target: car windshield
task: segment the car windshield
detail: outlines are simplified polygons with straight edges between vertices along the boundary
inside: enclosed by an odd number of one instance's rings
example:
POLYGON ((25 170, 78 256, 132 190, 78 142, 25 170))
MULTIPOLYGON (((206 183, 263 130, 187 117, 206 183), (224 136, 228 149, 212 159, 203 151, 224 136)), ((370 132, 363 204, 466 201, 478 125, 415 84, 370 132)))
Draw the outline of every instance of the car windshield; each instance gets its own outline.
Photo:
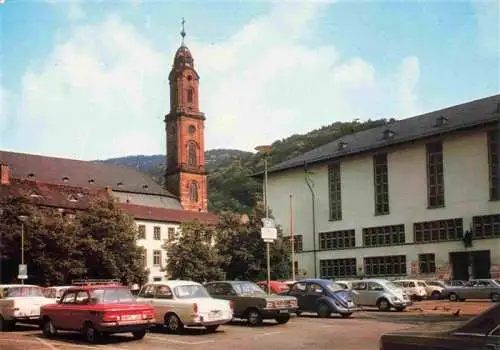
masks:
POLYGON ((197 285, 191 284, 193 285, 185 285, 179 286, 174 288, 174 293, 176 297, 180 299, 199 298, 210 298, 210 296, 206 289, 202 286, 201 285, 197 285))
POLYGON ((420 282, 417 282, 418 286, 425 287, 427 286, 426 283, 422 282, 418 281, 420 282))
POLYGON ((426 281, 427 285, 434 286, 443 287, 445 286, 441 283, 437 281, 427 281, 427 283, 426 281))
POLYGON ((8 287, 4 288, 3 293, 4 297, 44 297, 42 289, 39 287, 8 287))
POLYGON ((340 285, 336 283, 333 282, 331 283, 326 284, 326 288, 331 291, 334 292, 341 290, 344 290, 344 288, 340 285))
POLYGON ((112 304, 131 303, 135 302, 135 297, 131 293, 129 289, 125 288, 105 288, 101 289, 96 289, 91 292, 91 302, 95 304, 112 304))
POLYGON ((52 288, 48 288, 43 291, 44 296, 48 298, 56 298, 56 289, 52 288))
POLYGON ((258 286, 257 284, 250 282, 246 282, 242 283, 236 283, 232 286, 238 294, 261 294, 265 293, 263 289, 258 286))

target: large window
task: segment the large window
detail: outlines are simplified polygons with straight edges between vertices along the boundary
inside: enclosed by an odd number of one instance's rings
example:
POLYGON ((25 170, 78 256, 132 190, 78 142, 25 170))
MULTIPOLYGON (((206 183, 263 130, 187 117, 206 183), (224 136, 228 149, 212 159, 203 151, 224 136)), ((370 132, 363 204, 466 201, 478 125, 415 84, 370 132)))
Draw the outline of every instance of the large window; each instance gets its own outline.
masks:
POLYGON ((329 166, 328 170, 329 186, 329 194, 330 216, 330 220, 335 221, 342 220, 341 183, 341 173, 340 164, 334 164, 329 166))
MULTIPOLYGON (((303 235, 294 235, 294 252, 302 252, 303 250, 303 235)), ((291 251, 291 246, 292 240, 291 236, 286 236, 285 238, 284 236, 285 242, 285 244, 288 250, 291 251)))
POLYGON ((170 241, 174 239, 175 237, 175 228, 173 227, 169 227, 168 230, 168 240, 170 241))
POLYGON ((197 165, 197 158, 196 145, 192 142, 188 144, 188 165, 192 167, 193 167, 197 165))
POLYGON ((444 188, 444 177, 443 154, 442 141, 426 144, 427 164, 427 180, 428 202, 428 208, 434 208, 442 207, 445 205, 444 188))
POLYGON ((197 202, 198 200, 198 184, 194 181, 189 184, 189 197, 190 201, 197 202))
POLYGON ((364 271, 367 276, 388 275, 406 275, 406 255, 398 255, 396 256, 386 256, 368 257, 364 258, 364 271))
POLYGON ((374 178, 375 212, 376 215, 384 215, 389 214, 389 196, 388 175, 387 152, 382 154, 376 155, 373 157, 374 171, 374 178))
POLYGON ((344 230, 328 232, 323 232, 319 233, 319 246, 321 250, 329 250, 340 249, 351 248, 355 247, 355 230, 344 230))
POLYGON ((488 133, 488 138, 489 172, 490 196, 490 200, 500 200, 500 136, 500 130, 493 130, 488 133))
POLYGON ((463 221, 460 217, 455 219, 420 222, 414 223, 414 243, 428 243, 446 241, 461 239, 463 236, 463 221))
POLYGON ((161 250, 154 250, 153 253, 153 265, 158 266, 162 265, 161 264, 161 250))
POLYGON ((403 223, 398 225, 384 226, 365 228, 362 229, 363 235, 363 243, 365 247, 381 246, 400 245, 405 243, 405 227, 403 223))
POLYGON ((334 259, 320 260, 320 272, 321 278, 329 279, 333 278, 344 277, 352 277, 356 276, 356 258, 348 258, 346 259, 334 259))
POLYGON ((140 225, 138 225, 138 239, 145 239, 146 237, 146 226, 142 224, 140 225))
POLYGON ((155 226, 154 229, 154 239, 157 240, 161 240, 161 228, 159 226, 155 226))
POLYGON ((475 238, 481 238, 500 237, 500 214, 493 214, 495 215, 473 216, 473 234, 475 238))
POLYGON ((435 264, 435 254, 421 254, 418 256, 419 260, 419 272, 423 274, 435 273, 436 269, 435 264))

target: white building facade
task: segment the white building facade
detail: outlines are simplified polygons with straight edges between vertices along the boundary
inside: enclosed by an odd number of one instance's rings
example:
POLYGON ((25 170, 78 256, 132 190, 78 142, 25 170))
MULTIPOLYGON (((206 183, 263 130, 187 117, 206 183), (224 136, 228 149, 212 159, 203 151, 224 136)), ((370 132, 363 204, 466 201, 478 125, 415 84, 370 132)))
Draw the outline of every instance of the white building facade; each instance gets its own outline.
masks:
POLYGON ((285 233, 291 232, 289 196, 293 193, 293 230, 299 251, 296 256, 299 273, 305 276, 331 278, 418 276, 459 279, 500 277, 500 180, 499 175, 500 127, 500 95, 479 100, 350 135, 271 168, 268 177, 268 203, 278 224, 282 226, 285 233))

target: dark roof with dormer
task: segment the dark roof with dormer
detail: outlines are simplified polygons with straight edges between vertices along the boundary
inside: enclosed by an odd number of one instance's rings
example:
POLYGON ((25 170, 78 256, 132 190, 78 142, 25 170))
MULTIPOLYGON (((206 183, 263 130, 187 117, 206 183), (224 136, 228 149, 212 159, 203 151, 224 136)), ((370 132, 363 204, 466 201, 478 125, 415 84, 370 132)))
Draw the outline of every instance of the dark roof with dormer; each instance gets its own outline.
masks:
MULTIPOLYGON (((500 123, 500 95, 495 95, 409 118, 396 121, 390 124, 347 135, 269 168, 268 172, 273 173, 306 166, 308 164, 321 163, 383 148, 427 138, 496 123, 500 123)), ((260 176, 264 172, 259 172, 254 176, 260 176)))
POLYGON ((10 178, 15 178, 54 184, 78 187, 99 188, 103 188, 110 186, 115 192, 122 192, 139 193, 177 198, 154 181, 152 177, 135 169, 119 165, 105 163, 94 161, 85 161, 72 159, 51 157, 46 156, 12 152, 0 151, 0 163, 8 164, 10 178))

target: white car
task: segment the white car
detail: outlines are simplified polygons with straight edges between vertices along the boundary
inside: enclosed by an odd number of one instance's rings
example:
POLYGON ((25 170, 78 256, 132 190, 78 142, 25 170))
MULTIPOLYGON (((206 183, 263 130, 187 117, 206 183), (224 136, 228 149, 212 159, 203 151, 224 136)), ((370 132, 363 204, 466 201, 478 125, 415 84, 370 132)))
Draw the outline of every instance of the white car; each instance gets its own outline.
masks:
POLYGON ((43 292, 44 296, 52 300, 53 303, 57 303, 60 299, 65 290, 66 290, 72 286, 52 286, 54 287, 50 287, 44 288, 43 292))
POLYGON ((4 285, 0 285, 0 329, 1 331, 14 329, 16 322, 34 322, 40 319, 40 307, 47 304, 52 304, 54 300, 44 297, 42 287, 34 285, 8 284, 4 285))
POLYGON ((425 282, 421 280, 397 280, 392 282, 403 288, 406 293, 413 299, 422 300, 427 298, 427 286, 425 282))
POLYGON ((154 282, 144 285, 138 295, 137 301, 151 304, 155 312, 155 318, 157 323, 163 325, 169 332, 176 333, 180 332, 185 326, 190 327, 196 327, 201 326, 206 328, 208 332, 215 332, 220 325, 225 324, 231 321, 233 317, 233 309, 230 301, 212 298, 203 285, 192 281, 173 280, 164 282, 154 282))

